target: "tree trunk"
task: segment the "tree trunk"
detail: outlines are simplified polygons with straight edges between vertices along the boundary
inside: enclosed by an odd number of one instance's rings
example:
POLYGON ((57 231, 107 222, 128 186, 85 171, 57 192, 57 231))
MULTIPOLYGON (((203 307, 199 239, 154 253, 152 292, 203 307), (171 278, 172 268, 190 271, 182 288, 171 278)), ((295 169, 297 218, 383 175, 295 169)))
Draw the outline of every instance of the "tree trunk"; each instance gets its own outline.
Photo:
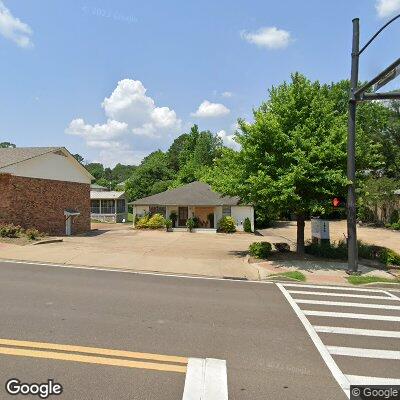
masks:
POLYGON ((305 217, 303 213, 298 213, 297 216, 297 254, 302 255, 304 254, 305 250, 304 232, 305 230, 305 217))

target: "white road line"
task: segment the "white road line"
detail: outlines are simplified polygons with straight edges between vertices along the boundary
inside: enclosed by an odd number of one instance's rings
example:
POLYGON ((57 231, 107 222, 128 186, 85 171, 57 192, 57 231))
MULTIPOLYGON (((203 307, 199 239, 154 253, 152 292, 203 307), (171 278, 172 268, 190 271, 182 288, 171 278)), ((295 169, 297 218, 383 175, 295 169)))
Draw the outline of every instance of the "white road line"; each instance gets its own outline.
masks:
POLYGON ((353 385, 389 385, 393 386, 396 385, 400 385, 400 379, 385 378, 377 377, 364 376, 350 375, 346 375, 346 376, 349 380, 352 386, 353 385))
POLYGON ((366 308, 377 309, 396 310, 400 310, 400 306, 389 305, 375 304, 371 304, 347 302, 322 301, 316 300, 294 299, 298 304, 304 304, 323 305, 343 307, 351 307, 366 308))
POLYGON ((336 334, 355 335, 364 336, 379 337, 396 338, 400 338, 400 331, 392 331, 378 330, 360 329, 341 327, 319 326, 314 326, 315 332, 326 333, 336 334))
POLYGON ((320 354, 330 371, 340 386, 348 397, 350 397, 349 388, 350 388, 350 384, 348 380, 339 368, 335 362, 327 349, 323 343, 302 311, 292 298, 288 292, 282 284, 277 283, 277 285, 289 303, 300 320, 320 354))
POLYGON ((189 358, 188 363, 183 396, 183 400, 228 400, 226 360, 189 358))
POLYGON ((383 359, 400 360, 400 351, 384 350, 376 349, 354 348, 350 347, 330 346, 326 346, 330 354, 337 355, 342 355, 346 356, 366 358, 383 359))
POLYGON ((342 286, 331 286, 313 285, 305 284, 287 283, 283 283, 284 287, 299 287, 306 288, 325 289, 334 290, 349 291, 370 292, 374 292, 383 293, 385 292, 380 289, 373 289, 357 288, 342 286))
POLYGON ((392 301, 396 300, 396 299, 389 297, 382 296, 366 295, 352 294, 342 293, 318 292, 305 291, 297 290, 289 290, 288 292, 291 294, 315 295, 320 296, 341 297, 357 298, 370 299, 388 300, 392 301))
POLYGON ((321 311, 303 310, 303 312, 305 315, 321 317, 345 318, 349 318, 369 320, 376 320, 385 321, 400 322, 400 316, 373 315, 367 314, 344 313, 328 312, 321 311))
POLYGON ((154 272, 138 271, 134 270, 110 268, 104 267, 96 267, 73 265, 62 264, 44 263, 28 261, 24 261, 4 259, 0 259, 0 263, 20 264, 27 265, 36 266, 53 267, 57 267, 69 269, 78 269, 92 271, 114 272, 131 274, 136 275, 146 275, 163 277, 167 277, 189 279, 208 280, 230 282, 247 283, 270 284, 275 284, 275 282, 267 281, 246 280, 223 278, 202 276, 188 275, 183 275, 170 273, 154 272))
POLYGON ((397 300, 400 301, 400 298, 395 295, 394 294, 387 291, 383 292, 385 293, 392 298, 397 300))

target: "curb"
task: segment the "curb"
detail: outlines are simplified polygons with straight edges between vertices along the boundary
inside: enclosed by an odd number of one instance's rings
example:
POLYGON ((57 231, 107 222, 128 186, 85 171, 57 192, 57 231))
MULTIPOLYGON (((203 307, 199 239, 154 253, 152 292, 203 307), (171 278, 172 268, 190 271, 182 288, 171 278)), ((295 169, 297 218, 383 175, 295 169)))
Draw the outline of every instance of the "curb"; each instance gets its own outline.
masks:
POLYGON ((47 244, 52 243, 63 242, 63 239, 61 238, 57 239, 47 239, 32 243, 32 245, 36 245, 47 244))

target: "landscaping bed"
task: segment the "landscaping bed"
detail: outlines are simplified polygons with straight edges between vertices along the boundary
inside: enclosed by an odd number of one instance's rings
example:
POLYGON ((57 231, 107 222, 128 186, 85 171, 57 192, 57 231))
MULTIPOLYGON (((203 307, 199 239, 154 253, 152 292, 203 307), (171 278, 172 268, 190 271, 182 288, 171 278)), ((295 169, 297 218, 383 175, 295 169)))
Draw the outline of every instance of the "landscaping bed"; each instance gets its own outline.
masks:
POLYGON ((28 229, 24 229, 19 226, 11 224, 0 224, 0 242, 4 243, 8 243, 22 246, 33 243, 42 238, 46 236, 37 230, 32 228, 28 229))

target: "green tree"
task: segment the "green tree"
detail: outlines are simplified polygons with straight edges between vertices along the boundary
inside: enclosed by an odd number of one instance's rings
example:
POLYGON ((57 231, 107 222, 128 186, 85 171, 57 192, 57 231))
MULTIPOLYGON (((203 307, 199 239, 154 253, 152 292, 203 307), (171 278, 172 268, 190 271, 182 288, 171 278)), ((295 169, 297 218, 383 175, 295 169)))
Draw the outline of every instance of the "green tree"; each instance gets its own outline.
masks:
POLYGON ((85 167, 97 181, 99 179, 104 177, 104 168, 103 164, 99 163, 89 163, 85 165, 85 167))
POLYGON ((12 143, 8 142, 1 142, 0 144, 0 148, 16 148, 16 145, 12 143))
POLYGON ((156 182, 168 182, 173 179, 174 173, 169 167, 166 154, 159 150, 158 150, 145 157, 139 166, 135 169, 126 183, 126 191, 130 199, 133 200, 153 194, 158 190, 162 191, 166 189, 166 185, 158 183, 156 186, 156 182))
MULTIPOLYGON (((335 195, 344 194, 347 183, 346 172, 346 144, 347 120, 346 115, 337 111, 337 107, 328 87, 316 82, 311 82, 300 74, 294 73, 290 82, 273 88, 269 91, 270 99, 254 111, 254 122, 250 124, 240 119, 239 124, 241 131, 236 138, 243 148, 236 157, 235 175, 240 177, 242 183, 237 186, 234 193, 234 183, 227 178, 226 189, 222 191, 229 194, 239 194, 246 200, 263 209, 284 214, 295 214, 297 221, 297 250, 301 255, 304 251, 304 232, 305 218, 312 213, 323 212, 330 204, 330 199, 335 195)), ((360 168, 364 169, 377 166, 379 159, 377 146, 367 140, 358 151, 358 159, 360 168)), ((219 172, 214 170, 214 177, 219 172)), ((220 187, 225 186, 221 180, 220 187)))

